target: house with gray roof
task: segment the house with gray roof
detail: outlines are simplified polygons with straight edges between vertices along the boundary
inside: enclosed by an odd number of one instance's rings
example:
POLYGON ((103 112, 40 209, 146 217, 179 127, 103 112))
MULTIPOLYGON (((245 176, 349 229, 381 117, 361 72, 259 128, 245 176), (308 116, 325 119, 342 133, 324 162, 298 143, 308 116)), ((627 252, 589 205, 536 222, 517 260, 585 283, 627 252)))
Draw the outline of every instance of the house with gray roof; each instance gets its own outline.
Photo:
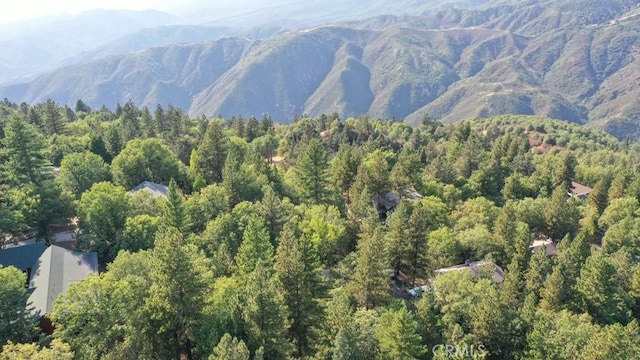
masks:
POLYGON ((435 270, 435 274, 436 276, 451 272, 460 271, 469 271, 474 278, 483 277, 488 277, 492 279, 495 283, 500 283, 504 280, 504 276, 503 269, 495 263, 488 261, 467 262, 464 264, 454 266, 435 270))
POLYGON ((152 194, 153 198, 162 197, 167 197, 168 191, 168 187, 164 185, 148 181, 145 181, 140 184, 132 189, 129 193, 131 196, 139 191, 147 191, 152 194))
POLYGON ((32 267, 31 275, 29 283, 30 295, 28 300, 29 306, 35 318, 40 318, 52 311, 54 302, 60 294, 67 290, 67 289, 72 282, 84 280, 91 274, 98 273, 98 266, 97 253, 93 252, 78 252, 69 250, 55 245, 51 245, 40 256, 32 267))

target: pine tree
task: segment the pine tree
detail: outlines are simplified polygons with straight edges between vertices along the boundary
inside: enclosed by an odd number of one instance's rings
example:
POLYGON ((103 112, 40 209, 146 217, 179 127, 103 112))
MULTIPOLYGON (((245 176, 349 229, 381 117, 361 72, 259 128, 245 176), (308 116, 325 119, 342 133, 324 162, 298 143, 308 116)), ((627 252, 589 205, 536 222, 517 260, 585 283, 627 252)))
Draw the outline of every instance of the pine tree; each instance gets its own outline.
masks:
POLYGON ((406 226, 408 223, 413 209, 410 203, 406 201, 401 201, 387 221, 388 231, 387 236, 386 251, 389 257, 390 263, 394 270, 396 277, 403 268, 404 258, 406 254, 405 251, 408 242, 408 238, 406 235, 406 226))
POLYGON ((545 280, 552 270, 551 262, 546 253, 546 248, 543 248, 531 256, 528 269, 525 276, 525 292, 536 296, 536 301, 540 296, 541 290, 545 284, 545 280))
POLYGON ((210 122, 204 137, 197 150, 198 156, 198 162, 196 167, 200 173, 204 176, 208 183, 221 183, 223 178, 222 174, 225 163, 227 157, 228 141, 220 122, 216 120, 210 122))
POLYGON ((606 208, 608 204, 608 185, 606 179, 597 182, 592 191, 589 195, 587 199, 587 204, 593 205, 598 211, 598 214, 602 214, 606 208))
POLYGON ((277 238, 282 230, 283 226, 287 221, 286 210, 284 207, 282 202, 275 192, 271 187, 266 187, 263 191, 264 195, 259 205, 259 210, 261 215, 264 219, 271 239, 274 245, 277 238))
POLYGON ((43 120, 47 135, 62 134, 66 131, 66 120, 57 104, 53 100, 49 98, 46 102, 43 107, 43 120))
POLYGON ((351 297, 355 299, 358 304, 366 309, 371 309, 377 306, 384 305, 389 298, 391 293, 391 285, 387 269, 389 265, 389 261, 384 249, 386 241, 384 234, 376 214, 372 213, 366 220, 360 235, 355 255, 356 264, 353 276, 347 286, 351 297))
POLYGON ((194 359, 193 351, 196 345, 198 333, 203 325, 207 323, 206 302, 202 299, 209 299, 213 286, 213 279, 212 264, 194 245, 188 244, 183 235, 178 232, 176 228, 168 228, 156 237, 152 260, 153 270, 150 275, 152 282, 149 292, 149 297, 145 300, 144 311, 149 317, 148 327, 143 328, 143 333, 151 338, 156 354, 173 354, 173 358, 179 358, 194 359))
POLYGON ((357 334, 357 330, 351 325, 346 328, 341 328, 336 335, 333 346, 332 360, 349 360, 358 359, 358 357, 361 353, 358 348, 357 339, 355 335, 357 334))
POLYGON ((515 309, 520 308, 523 304, 525 295, 522 285, 525 281, 525 271, 528 269, 529 261, 531 257, 531 251, 529 247, 532 242, 531 234, 527 225, 523 223, 519 223, 517 229, 517 233, 515 241, 515 252, 512 257, 511 261, 508 265, 506 275, 502 284, 501 301, 510 308, 515 309))
POLYGON ((327 185, 328 181, 327 172, 328 166, 326 153, 321 144, 318 140, 314 139, 306 147, 299 157, 295 167, 298 178, 298 183, 300 190, 300 195, 303 200, 313 204, 319 204, 323 202, 327 195, 327 185))
POLYGON ((153 118, 149 109, 145 106, 142 110, 140 117, 141 126, 142 130, 142 136, 145 138, 151 138, 156 136, 156 124, 153 118))
POLYGON ((76 112, 82 112, 87 113, 87 114, 91 112, 91 108, 87 105, 80 99, 79 98, 76 102, 75 109, 76 112))
POLYGON ((123 129, 122 134, 124 141, 127 142, 130 140, 141 137, 142 131, 139 116, 140 111, 134 103, 130 100, 125 103, 123 108, 123 112, 121 117, 122 129, 123 129))
POLYGON ((380 350, 380 359, 384 360, 407 359, 418 359, 425 355, 427 351, 426 347, 422 344, 422 339, 418 332, 418 325, 412 313, 403 305, 399 310, 386 310, 380 317, 376 332, 376 336, 379 342, 380 350))
POLYGON ((568 190, 575 175, 575 168, 577 161, 575 157, 572 152, 568 151, 563 151, 556 159, 556 163, 553 169, 553 173, 552 184, 555 187, 559 187, 565 190, 568 190))
POLYGON ((169 186, 163 219, 163 224, 164 228, 174 228, 182 234, 186 235, 191 225, 188 212, 185 206, 185 202, 181 191, 178 187, 176 182, 172 179, 170 180, 169 186))
POLYGON ((288 311, 283 294, 278 290, 279 286, 277 280, 261 260, 255 260, 255 270, 247 275, 245 287, 243 293, 242 314, 249 350, 255 352, 262 347, 264 352, 264 359, 283 359, 288 357, 293 350, 291 344, 288 340, 287 333, 290 326, 288 311))
POLYGON ((372 193, 374 198, 375 204, 378 205, 381 199, 387 192, 391 190, 391 182, 389 178, 390 174, 388 161, 384 152, 378 149, 372 153, 367 155, 363 160, 358 171, 359 174, 361 171, 364 177, 364 182, 372 193))
POLYGON ((38 184, 42 181, 47 178, 46 174, 43 168, 45 164, 45 157, 44 150, 46 141, 32 125, 26 123, 14 116, 7 121, 4 130, 4 137, 0 142, 3 146, 0 150, 0 157, 5 158, 4 164, 0 164, 0 169, 4 178, 9 185, 19 186, 31 183, 38 184))
POLYGON ((330 171, 333 182, 338 188, 344 197, 347 204, 349 204, 351 200, 350 201, 349 191, 355 179, 358 170, 359 160, 354 153, 354 149, 349 146, 344 145, 339 148, 337 153, 332 160, 330 164, 330 171))
POLYGON ((155 109, 154 118, 155 126, 159 134, 164 137, 167 133, 168 129, 166 122, 166 115, 164 110, 161 104, 158 104, 155 109))
POLYGON ((209 358, 209 360, 249 360, 250 356, 249 351, 244 342, 234 337, 232 338, 227 332, 220 340, 218 344, 214 349, 212 354, 209 358))
POLYGON ((293 226, 289 226, 283 230, 279 240, 274 268, 276 277, 279 281, 286 304, 290 314, 291 326, 289 330, 289 335, 296 347, 295 356, 303 357, 311 354, 315 339, 317 326, 323 322, 323 310, 319 300, 325 297, 325 288, 320 273, 320 266, 316 249, 308 238, 297 234, 293 226))
POLYGON ((514 252, 514 244, 513 239, 515 238, 517 229, 517 221, 516 210, 513 202, 508 202, 501 208, 498 216, 494 224, 493 233, 497 241, 501 246, 503 250, 500 258, 496 259, 495 260, 501 263, 510 263, 510 258, 514 252))
POLYGON ((543 213, 545 221, 547 234, 554 240, 562 239, 567 234, 574 236, 577 230, 579 217, 580 215, 574 199, 569 198, 567 194, 567 188, 563 186, 556 187, 543 213))
POLYGON ((257 217, 252 217, 249 221, 244 231, 242 238, 242 243, 239 248, 236 257, 236 261, 239 274, 247 274, 253 272, 259 262, 266 267, 270 267, 273 263, 274 248, 270 241, 269 235, 263 220, 257 217))
POLYGON ((621 287, 617 279, 617 270, 610 257, 607 255, 600 253, 589 258, 581 269, 579 278, 577 280, 575 288, 579 296, 579 307, 582 311, 587 312, 591 315, 596 322, 601 324, 628 323, 631 319, 631 307, 632 301, 628 295, 621 287))

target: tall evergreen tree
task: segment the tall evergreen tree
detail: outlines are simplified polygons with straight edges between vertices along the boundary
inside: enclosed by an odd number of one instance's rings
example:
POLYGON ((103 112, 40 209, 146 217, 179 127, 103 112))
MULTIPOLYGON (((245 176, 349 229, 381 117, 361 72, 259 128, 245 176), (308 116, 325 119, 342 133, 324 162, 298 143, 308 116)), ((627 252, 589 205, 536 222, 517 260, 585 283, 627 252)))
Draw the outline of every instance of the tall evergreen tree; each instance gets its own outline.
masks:
POLYGON ((42 110, 43 112, 43 122, 47 135, 62 134, 66 131, 66 118, 63 114, 61 110, 58 106, 53 100, 49 98, 44 105, 42 110))
POLYGON ((533 241, 528 227, 525 223, 519 223, 517 229, 517 233, 515 241, 515 252, 508 266, 505 278, 502 284, 501 301, 510 308, 515 309, 520 308, 524 302, 525 294, 524 289, 521 285, 525 283, 525 273, 529 266, 529 261, 531 257, 531 251, 529 247, 533 241))
POLYGON ((316 249, 308 238, 296 233, 294 225, 284 229, 279 238, 279 244, 277 250, 274 268, 276 277, 279 281, 290 316, 291 324, 289 335, 296 347, 295 356, 302 357, 312 354, 318 325, 323 322, 323 310, 320 304, 321 299, 325 297, 325 288, 320 272, 320 266, 316 249))
POLYGON ((589 313, 597 323, 604 324, 611 324, 618 323, 627 324, 631 319, 631 309, 633 302, 629 296, 621 287, 616 277, 617 269, 610 256, 603 254, 599 254, 589 257, 581 270, 575 286, 577 292, 579 296, 579 308, 583 311, 589 313))
POLYGON ((185 201, 181 191, 178 187, 176 182, 172 179, 169 184, 169 188, 163 216, 163 228, 173 228, 182 234, 186 235, 191 225, 189 214, 185 206, 185 201))
POLYGON ((0 169, 7 184, 15 186, 18 186, 30 183, 38 184, 46 178, 44 149, 46 141, 33 126, 24 122, 17 117, 13 116, 7 120, 4 130, 4 138, 0 140, 3 146, 0 150, 0 157, 6 159, 4 163, 0 165, 0 169))
POLYGON ((247 344, 251 352, 255 353, 259 348, 263 348, 265 359, 280 359, 287 358, 291 353, 293 348, 287 337, 287 333, 290 326, 289 314, 284 297, 280 291, 277 279, 261 260, 257 260, 254 271, 247 275, 244 295, 242 300, 243 310, 242 316, 247 337, 247 344))
POLYGON ((259 262, 264 266, 270 267, 273 263, 274 259, 274 248, 270 241, 269 235, 263 220, 257 217, 251 217, 244 231, 242 238, 242 243, 238 249, 236 260, 239 274, 244 274, 251 273, 256 267, 259 262))
POLYGON ((231 336, 227 333, 220 340, 218 344, 213 350, 213 354, 209 356, 209 360, 250 360, 250 354, 248 349, 243 341, 231 336))
POLYGON ((382 229, 379 223, 377 214, 372 213, 366 220, 360 235, 355 255, 355 269, 352 278, 347 286, 352 298, 354 298, 358 304, 366 309, 372 309, 377 306, 384 305, 389 298, 391 293, 391 285, 387 269, 389 265, 389 261, 385 249, 386 240, 382 229))
POLYGON ((228 140, 220 121, 215 120, 210 122, 204 137, 197 150, 198 156, 198 162, 196 167, 199 171, 209 183, 221 183, 223 178, 222 174, 227 155, 228 144, 228 140))
POLYGON ((183 236, 174 228, 169 228, 156 238, 152 261, 153 270, 150 275, 152 282, 149 292, 149 297, 145 299, 144 310, 148 315, 149 321, 148 328, 144 329, 146 335, 153 337, 154 343, 154 351, 162 357, 183 358, 190 360, 195 358, 193 352, 202 326, 207 323, 206 302, 210 295, 213 287, 213 279, 212 266, 209 260, 191 244, 187 243, 183 236))
POLYGON ((545 220, 547 233, 552 239, 557 240, 561 239, 566 235, 574 236, 578 228, 579 212, 574 199, 568 197, 566 187, 560 186, 554 190, 544 211, 543 215, 545 220))
POLYGON ((321 144, 318 140, 313 139, 307 146, 300 155, 297 161, 295 169, 297 176, 298 185, 300 189, 300 196, 303 200, 313 204, 318 204, 323 203, 327 195, 327 189, 328 179, 327 174, 328 166, 326 153, 321 144))
POLYGON ((422 344, 422 339, 418 332, 418 324, 413 314, 403 305, 399 310, 387 310, 381 316, 377 326, 376 335, 380 345, 380 359, 384 360, 407 359, 421 359, 427 352, 426 346, 422 344))
POLYGON ((358 171, 359 160, 353 149, 349 146, 343 144, 339 149, 330 164, 331 177, 334 183, 338 188, 344 197, 347 204, 351 201, 349 194, 349 191, 354 181, 358 171))
POLYGON ((272 242, 275 244, 276 239, 279 235, 288 219, 283 203, 271 187, 266 187, 263 191, 264 195, 259 205, 259 210, 261 215, 264 219, 272 242))

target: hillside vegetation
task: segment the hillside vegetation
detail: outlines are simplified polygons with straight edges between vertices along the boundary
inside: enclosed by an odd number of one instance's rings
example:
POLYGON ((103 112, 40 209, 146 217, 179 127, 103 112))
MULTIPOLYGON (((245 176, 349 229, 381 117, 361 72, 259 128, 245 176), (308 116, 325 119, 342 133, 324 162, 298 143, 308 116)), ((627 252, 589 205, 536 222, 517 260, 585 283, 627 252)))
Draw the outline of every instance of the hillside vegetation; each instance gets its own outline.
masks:
POLYGON ((131 101, 115 108, 93 109, 80 100, 73 109, 50 101, 34 105, 0 102, 0 238, 4 244, 33 235, 41 241, 54 242, 53 223, 75 226, 75 249, 97 252, 103 271, 71 284, 47 315, 55 327, 52 337, 39 333, 26 306, 25 274, 12 267, 0 269, 0 359, 289 359, 471 359, 638 359, 640 331, 640 147, 576 124, 534 116, 507 115, 449 125, 424 117, 413 127, 401 122, 363 117, 341 119, 336 114, 297 118, 290 125, 275 124, 270 117, 192 118, 175 106, 139 107, 131 101), (168 186, 166 197, 155 197, 145 191, 127 193, 145 180, 168 186), (584 200, 569 195, 574 182, 593 188, 584 200), (466 263, 474 264, 476 270, 441 270, 466 263), (544 241, 552 252, 532 246, 536 240, 544 241))

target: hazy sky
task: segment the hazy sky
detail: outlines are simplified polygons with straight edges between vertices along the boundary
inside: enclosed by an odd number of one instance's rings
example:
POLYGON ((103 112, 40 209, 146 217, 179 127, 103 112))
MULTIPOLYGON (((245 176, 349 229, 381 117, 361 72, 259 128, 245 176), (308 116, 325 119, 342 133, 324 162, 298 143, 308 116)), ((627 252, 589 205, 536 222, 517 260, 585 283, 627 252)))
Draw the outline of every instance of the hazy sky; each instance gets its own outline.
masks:
POLYGON ((150 8, 167 11, 177 7, 185 1, 175 0, 14 0, 7 4, 4 4, 0 13, 0 23, 6 23, 11 22, 61 13, 77 13, 94 8, 115 9, 130 9, 135 10, 150 9, 150 8))

